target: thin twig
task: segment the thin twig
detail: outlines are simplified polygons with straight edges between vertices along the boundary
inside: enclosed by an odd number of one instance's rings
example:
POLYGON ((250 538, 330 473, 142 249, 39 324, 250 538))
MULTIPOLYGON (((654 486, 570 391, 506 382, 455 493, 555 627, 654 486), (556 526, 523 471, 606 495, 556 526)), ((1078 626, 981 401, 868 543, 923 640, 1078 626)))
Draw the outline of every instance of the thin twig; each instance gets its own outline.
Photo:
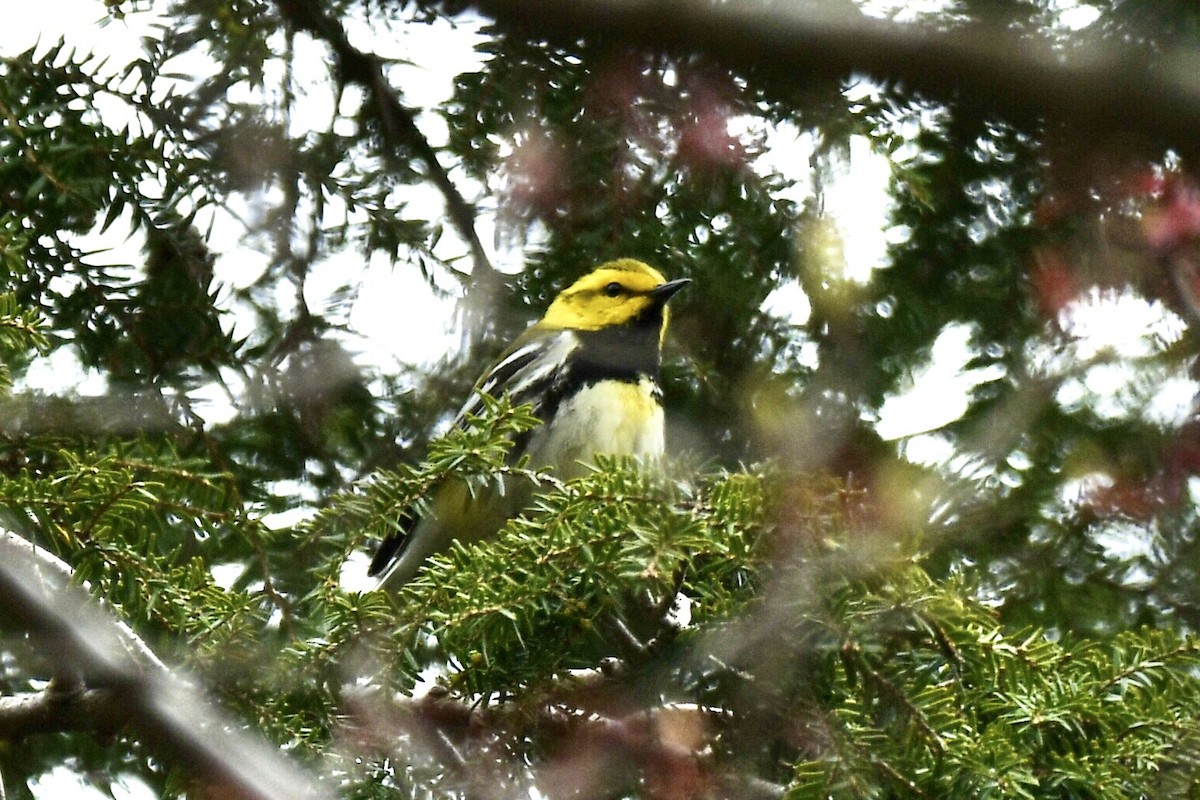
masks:
POLYGON ((324 13, 321 6, 308 0, 276 0, 276 4, 286 21, 299 30, 305 31, 329 46, 337 58, 339 76, 345 81, 356 84, 366 91, 381 126, 382 135, 387 148, 383 154, 391 163, 397 164, 403 150, 409 150, 427 167, 429 179, 443 196, 451 223, 469 247, 474 268, 471 279, 477 284, 489 280, 496 274, 475 228, 475 210, 458 189, 441 163, 437 152, 416 125, 414 112, 402 103, 385 76, 381 57, 358 50, 351 44, 342 25, 335 19, 324 13))

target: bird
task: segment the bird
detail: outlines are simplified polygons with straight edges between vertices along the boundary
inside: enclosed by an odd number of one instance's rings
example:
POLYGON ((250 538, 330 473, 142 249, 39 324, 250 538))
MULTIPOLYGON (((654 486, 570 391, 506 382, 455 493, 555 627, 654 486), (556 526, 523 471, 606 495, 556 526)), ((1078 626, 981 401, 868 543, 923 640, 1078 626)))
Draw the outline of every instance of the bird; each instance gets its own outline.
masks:
MULTIPOLYGON (((660 377, 661 352, 669 321, 668 301, 691 280, 687 278, 668 280, 658 270, 639 260, 624 258, 606 262, 576 280, 554 298, 540 320, 528 328, 481 378, 453 424, 463 426, 485 409, 484 396, 507 396, 513 405, 529 405, 540 424, 515 443, 513 458, 528 454, 530 467, 550 470, 563 481, 582 475, 598 454, 647 458, 662 455, 666 443, 660 377)), ((496 533, 507 519, 520 511, 512 497, 500 497, 501 491, 472 491, 463 480, 450 479, 434 489, 422 515, 412 509, 401 521, 400 530, 381 541, 367 570, 368 577, 377 577, 376 589, 396 590, 410 581, 430 556, 449 548, 453 541, 474 542, 496 533)))

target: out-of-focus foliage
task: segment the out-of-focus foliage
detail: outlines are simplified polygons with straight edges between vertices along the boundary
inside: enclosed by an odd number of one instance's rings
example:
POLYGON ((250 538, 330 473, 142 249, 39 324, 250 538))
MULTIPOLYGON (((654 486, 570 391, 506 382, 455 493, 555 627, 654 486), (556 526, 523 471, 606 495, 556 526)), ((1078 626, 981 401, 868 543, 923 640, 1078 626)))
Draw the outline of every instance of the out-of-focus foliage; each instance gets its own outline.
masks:
MULTIPOLYGON (((1002 118, 984 96, 922 97, 889 77, 731 69, 698 52, 651 52, 584 32, 569 48, 475 17, 453 2, 96 2, 113 23, 161 14, 141 54, 104 61, 83 42, 48 43, 0 62, 0 522, 65 560, 168 661, 186 663, 217 697, 349 797, 441 796, 478 787, 570 787, 588 796, 1189 796, 1200 759, 1194 630, 1200 625, 1195 358, 1200 201, 1193 139, 1161 141, 1002 118), (475 428, 436 438, 480 371, 569 281, 603 259, 633 255, 694 283, 675 302, 663 373, 673 460, 652 472, 614 461, 569 485, 508 460, 505 440, 533 423, 499 398, 475 428), (531 481, 539 499, 494 541, 441 556, 395 600, 345 588, 366 566, 361 554, 439 481, 531 481), (370 265, 382 262, 462 299, 462 348, 432 363, 384 367, 365 358, 351 315, 370 265), (388 38, 465 35, 477 36, 479 57, 455 77, 448 101, 424 108, 388 38), (883 440, 900 396, 927 388, 933 357, 962 359, 960 412, 934 419, 935 430, 883 440), (826 208, 864 150, 887 162, 887 218, 826 208), (492 250, 519 270, 489 269, 464 241, 463 214, 497 235, 492 250), (884 247, 870 270, 846 259, 882 229, 884 247), (133 242, 133 256, 95 250, 100 233, 133 242), (419 701, 395 696, 433 679, 442 687, 419 701), (39 391, 48 375, 94 388, 39 391)), ((1148 61, 1197 42, 1199 15, 1190 3, 1129 0, 1100 7, 965 1, 902 24, 943 28, 985 23, 1056 42, 1067 59, 1100 42, 1133 48, 1148 61)), ((132 773, 167 795, 187 785, 152 746, 122 731, 78 732, 6 742, 0 760, 9 797, 29 796, 27 780, 65 763, 100 785, 132 773)), ((0 691, 36 694, 52 676, 37 644, 0 613, 0 691)), ((829 6, 830 14, 911 16, 873 1, 829 6)))

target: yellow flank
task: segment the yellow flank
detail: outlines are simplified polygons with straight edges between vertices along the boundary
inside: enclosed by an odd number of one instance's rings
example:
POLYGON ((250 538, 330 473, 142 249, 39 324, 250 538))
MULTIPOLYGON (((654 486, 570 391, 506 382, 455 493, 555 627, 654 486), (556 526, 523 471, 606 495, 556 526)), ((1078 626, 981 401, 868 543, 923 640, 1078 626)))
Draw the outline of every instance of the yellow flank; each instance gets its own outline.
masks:
POLYGON ((532 460, 536 465, 553 467, 560 477, 571 478, 584 472, 583 465, 592 463, 597 454, 631 455, 641 457, 661 455, 664 449, 664 421, 655 383, 649 377, 636 382, 605 380, 586 386, 562 403, 552 421, 536 432, 528 445, 532 460))
POLYGON ((456 478, 448 481, 437 489, 433 505, 433 516, 423 519, 422 524, 454 531, 456 538, 466 543, 486 537, 502 526, 508 517, 515 512, 511 502, 496 493, 492 487, 485 487, 485 491, 472 493, 464 480, 456 478))
MULTIPOLYGON (((655 302, 649 293, 666 282, 664 276, 652 267, 634 259, 620 259, 605 264, 581 278, 558 295, 536 327, 543 330, 550 329, 597 330, 630 322, 655 302)), ((663 313, 665 321, 667 312, 665 307, 663 313)))

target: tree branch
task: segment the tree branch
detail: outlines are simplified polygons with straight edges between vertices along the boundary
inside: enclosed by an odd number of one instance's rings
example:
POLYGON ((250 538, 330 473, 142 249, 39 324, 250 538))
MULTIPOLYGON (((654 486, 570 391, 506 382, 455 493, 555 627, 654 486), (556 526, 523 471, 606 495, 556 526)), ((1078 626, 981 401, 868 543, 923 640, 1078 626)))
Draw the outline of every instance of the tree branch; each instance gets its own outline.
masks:
POLYGON ((382 60, 377 56, 363 52, 352 45, 340 23, 323 12, 321 5, 307 0, 274 0, 288 23, 324 42, 333 50, 338 62, 338 72, 342 79, 360 86, 371 100, 377 118, 380 122, 386 150, 383 154, 389 162, 396 164, 403 149, 408 148, 425 164, 430 179, 444 198, 451 223, 470 248, 474 271, 471 279, 477 283, 491 279, 495 273, 475 229, 475 210, 459 191, 440 162, 437 152, 420 131, 416 124, 413 111, 401 103, 384 75, 382 60))
POLYGON ((42 693, 0 698, 0 736, 17 737, 52 731, 114 729, 127 722, 148 744, 160 747, 177 763, 208 784, 230 789, 231 796, 256 800, 316 800, 327 795, 295 765, 261 741, 242 733, 235 724, 216 713, 196 688, 176 678, 133 631, 96 604, 84 590, 69 583, 71 572, 68 566, 52 554, 13 533, 0 531, 0 615, 47 643, 44 652, 51 659, 56 675, 72 676, 71 689, 64 691, 53 681, 42 693))
POLYGON ((549 745, 533 771, 534 783, 549 796, 588 796, 640 775, 647 798, 698 796, 776 800, 784 794, 784 787, 735 773, 719 771, 711 744, 732 716, 723 709, 687 703, 663 703, 642 708, 601 701, 595 693, 599 682, 623 694, 628 687, 619 687, 601 672, 573 678, 568 689, 538 704, 514 703, 486 707, 457 698, 438 686, 422 698, 386 697, 379 690, 345 686, 347 733, 362 745, 387 754, 400 739, 454 770, 464 786, 484 784, 497 757, 512 757, 514 751, 496 741, 528 742, 531 736, 549 745), (670 782, 682 779, 695 791, 675 792, 670 782))
POLYGON ((1195 150, 1195 136, 1200 130, 1200 73, 1195 68, 1193 50, 1121 47, 1078 36, 1067 46, 993 25, 976 24, 948 30, 879 21, 817 3, 714 3, 680 0, 470 0, 471 7, 524 35, 572 45, 583 37, 607 38, 652 50, 705 53, 734 68, 753 68, 797 85, 813 75, 837 77, 860 71, 881 79, 897 79, 934 99, 977 98, 987 107, 1016 122, 1035 123, 1044 117, 1059 120, 1086 136, 1137 131, 1159 137, 1182 149, 1195 150))
POLYGON ((9 439, 37 436, 108 435, 115 436, 171 432, 179 429, 180 425, 172 416, 161 395, 148 392, 115 392, 95 397, 62 397, 30 394, 15 394, 0 399, 0 436, 9 439))
MULTIPOLYGON (((50 552, 13 532, 0 530, 0 553, 5 553, 6 559, 11 555, 16 555, 18 565, 23 557, 26 567, 32 567, 31 574, 44 591, 60 591, 73 579, 73 571, 69 565, 50 552)), ((124 622, 112 616, 109 623, 125 653, 132 657, 142 667, 167 672, 167 667, 146 643, 124 622)))
POLYGON ((128 722, 128 711, 118 694, 106 689, 67 691, 55 690, 52 685, 39 692, 0 697, 0 740, 9 741, 39 734, 86 731, 103 733, 118 731, 128 722))

